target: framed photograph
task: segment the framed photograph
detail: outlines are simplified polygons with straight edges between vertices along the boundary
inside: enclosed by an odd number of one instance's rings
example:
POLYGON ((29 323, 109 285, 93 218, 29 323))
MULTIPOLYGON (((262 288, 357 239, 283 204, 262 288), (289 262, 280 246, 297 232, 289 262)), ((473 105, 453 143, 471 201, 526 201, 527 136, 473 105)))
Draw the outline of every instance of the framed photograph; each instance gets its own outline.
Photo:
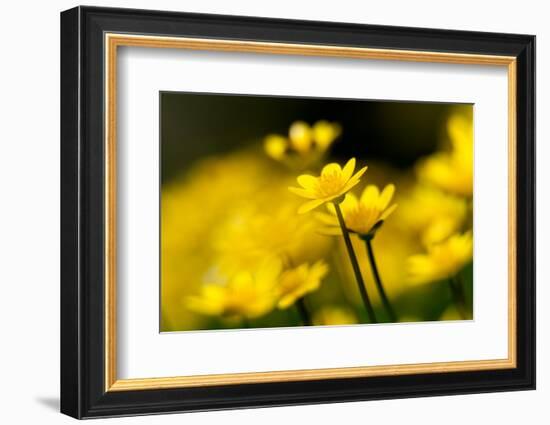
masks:
POLYGON ((61 258, 61 412, 78 418, 533 389, 535 385, 535 36, 86 7, 78 7, 61 13, 61 258))

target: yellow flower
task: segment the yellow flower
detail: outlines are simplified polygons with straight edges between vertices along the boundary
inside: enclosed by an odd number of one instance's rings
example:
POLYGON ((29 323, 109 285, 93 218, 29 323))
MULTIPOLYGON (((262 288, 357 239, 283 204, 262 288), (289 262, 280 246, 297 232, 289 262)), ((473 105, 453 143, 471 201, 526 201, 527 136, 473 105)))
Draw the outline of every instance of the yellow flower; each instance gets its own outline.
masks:
POLYGON ((270 134, 264 140, 264 149, 268 156, 278 161, 287 161, 291 165, 297 167, 303 167, 319 160, 322 155, 332 144, 339 136, 341 132, 340 126, 336 123, 321 120, 317 122, 312 126, 303 121, 296 121, 289 127, 288 137, 278 134, 270 134))
POLYGON ((354 313, 350 310, 345 308, 337 307, 325 307, 315 314, 313 321, 315 325, 338 325, 357 324, 358 322, 357 318, 354 313))
POLYGON ((352 188, 359 183, 361 177, 367 169, 366 166, 362 168, 354 175, 356 160, 352 157, 342 169, 338 163, 330 163, 323 168, 320 177, 315 177, 307 174, 301 175, 296 179, 302 188, 288 187, 292 193, 311 200, 301 206, 298 211, 299 214, 305 213, 312 210, 325 203, 336 199, 344 195, 352 188))
POLYGON ((420 179, 443 190, 451 192, 461 196, 471 197, 473 192, 473 128, 472 119, 468 119, 462 115, 456 114, 451 117, 447 124, 448 133, 452 144, 452 148, 450 152, 440 152, 433 155, 420 161, 417 168, 417 172, 420 179))
POLYGON ((297 300, 305 295, 318 289, 322 280, 328 272, 328 268, 327 264, 320 260, 310 266, 306 263, 302 264, 298 267, 287 270, 283 272, 280 278, 278 288, 280 298, 277 305, 279 309, 286 309, 296 302, 297 300))
MULTIPOLYGON (((208 316, 199 315, 182 305, 182 300, 191 295, 197 294, 204 282, 213 282, 207 276, 218 260, 218 254, 212 242, 219 229, 220 223, 224 222, 232 211, 242 209, 241 205, 251 201, 266 202, 261 198, 272 199, 284 194, 290 199, 295 198, 285 187, 281 187, 281 171, 261 152, 243 151, 216 157, 209 157, 199 160, 180 176, 162 185, 161 232, 161 272, 162 276, 161 295, 161 328, 163 332, 201 329, 207 326, 208 316)), ((231 276, 233 273, 223 271, 225 276, 231 276)))
POLYGON ((441 243, 431 245, 427 247, 427 253, 415 255, 409 257, 407 266, 409 276, 411 283, 426 283, 445 279, 456 275, 465 265, 471 261, 473 253, 473 244, 472 233, 469 231, 463 234, 456 234, 441 243))
MULTIPOLYGON (((363 192, 359 200, 353 193, 347 193, 344 200, 341 204, 342 214, 348 230, 363 235, 369 234, 378 223, 385 220, 396 208, 396 204, 389 206, 396 187, 392 184, 388 184, 380 194, 378 187, 374 185, 368 185, 363 192)), ((328 227, 323 228, 322 233, 333 235, 341 235, 342 233, 336 214, 336 211, 333 204, 327 204, 327 208, 331 214, 320 213, 317 218, 328 227)))
POLYGON ((263 261, 261 266, 252 272, 248 271, 241 271, 235 274, 226 284, 210 283, 203 285, 199 295, 187 297, 185 301, 188 308, 201 314, 231 318, 246 318, 251 319, 264 315, 274 308, 276 300, 276 285, 282 269, 282 262, 277 259, 263 261))
POLYGON ((287 147, 287 139, 282 136, 273 134, 266 137, 264 143, 264 147, 267 154, 274 159, 279 160, 284 158, 287 147))
POLYGON ((466 219, 467 213, 467 203, 465 199, 448 194, 437 189, 422 185, 416 187, 404 197, 400 199, 400 207, 397 213, 396 221, 404 231, 412 231, 418 235, 425 246, 443 241, 456 232, 460 231, 466 219))
POLYGON ((313 138, 320 149, 325 150, 338 138, 341 132, 341 129, 339 125, 335 123, 331 123, 324 120, 322 120, 315 123, 313 127, 313 138))
POLYGON ((309 151, 313 144, 313 133, 311 127, 306 123, 302 121, 297 121, 292 124, 289 130, 289 137, 290 145, 293 149, 299 153, 305 153, 309 151))
POLYGON ((243 205, 218 224, 212 243, 218 254, 216 262, 222 272, 230 274, 239 270, 253 267, 263 259, 271 255, 289 259, 295 264, 300 264, 306 262, 313 262, 325 256, 332 242, 317 232, 317 224, 313 217, 306 215, 297 215, 296 210, 299 205, 296 198, 283 187, 282 193, 270 190, 264 200, 259 194, 254 201, 260 204, 264 203, 265 207, 248 207, 243 205), (278 199, 278 205, 273 206, 272 199, 278 199))

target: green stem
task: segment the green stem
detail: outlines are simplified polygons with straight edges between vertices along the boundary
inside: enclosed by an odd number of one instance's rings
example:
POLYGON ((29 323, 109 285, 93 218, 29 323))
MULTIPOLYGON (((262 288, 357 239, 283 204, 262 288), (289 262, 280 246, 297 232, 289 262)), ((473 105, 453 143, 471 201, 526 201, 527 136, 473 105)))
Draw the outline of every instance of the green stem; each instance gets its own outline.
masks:
POLYGON ((365 240, 367 251, 372 273, 374 278, 375 283, 381 298, 383 304, 390 318, 391 322, 397 322, 397 317, 393 308, 388 298, 381 280, 379 272, 377 266, 372 245, 372 241, 369 239, 365 240))
POLYGON ((305 303, 304 297, 302 297, 297 300, 295 304, 299 313, 300 317, 302 321, 305 326, 309 326, 313 325, 311 318, 311 317, 305 303))
POLYGON ((463 320, 467 319, 465 298, 459 282, 455 281, 454 277, 447 280, 448 282, 454 303, 460 316, 463 320))
POLYGON ((359 266, 352 244, 339 204, 334 202, 336 212, 350 260, 355 276, 359 290, 369 318, 372 323, 377 323, 376 316, 363 280, 359 266))

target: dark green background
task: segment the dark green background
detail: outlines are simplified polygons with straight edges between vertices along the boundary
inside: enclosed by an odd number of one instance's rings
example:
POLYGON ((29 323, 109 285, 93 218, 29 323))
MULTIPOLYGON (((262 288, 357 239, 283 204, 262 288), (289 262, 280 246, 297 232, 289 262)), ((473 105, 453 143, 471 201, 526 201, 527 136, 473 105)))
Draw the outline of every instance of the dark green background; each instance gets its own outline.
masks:
POLYGON ((379 159, 398 167, 410 167, 418 158, 434 151, 441 137, 445 118, 453 104, 418 102, 396 102, 382 101, 240 95, 203 94, 172 92, 160 92, 161 117, 161 170, 163 184, 168 182, 187 168, 198 159, 209 155, 226 152, 251 143, 257 143, 270 132, 286 135, 292 122, 302 120, 311 124, 321 119, 339 122, 343 129, 342 137, 331 149, 331 156, 338 158, 347 158, 355 156, 365 159, 379 159))

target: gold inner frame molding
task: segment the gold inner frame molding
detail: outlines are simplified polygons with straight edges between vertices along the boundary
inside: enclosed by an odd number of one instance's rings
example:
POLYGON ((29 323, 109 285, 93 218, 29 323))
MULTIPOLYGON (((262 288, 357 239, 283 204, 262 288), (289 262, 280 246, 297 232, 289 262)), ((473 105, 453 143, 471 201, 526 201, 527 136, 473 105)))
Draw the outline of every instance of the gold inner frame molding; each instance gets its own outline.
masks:
POLYGON ((258 383, 399 375, 504 369, 516 368, 516 115, 516 57, 503 56, 366 48, 245 41, 134 35, 106 33, 104 41, 105 51, 105 134, 105 276, 105 391, 122 391, 258 383), (508 78, 508 230, 508 357, 504 359, 354 367, 222 374, 133 379, 117 379, 116 270, 117 259, 116 250, 116 201, 117 69, 117 50, 122 46, 239 52, 366 59, 500 66, 507 68, 508 78))

